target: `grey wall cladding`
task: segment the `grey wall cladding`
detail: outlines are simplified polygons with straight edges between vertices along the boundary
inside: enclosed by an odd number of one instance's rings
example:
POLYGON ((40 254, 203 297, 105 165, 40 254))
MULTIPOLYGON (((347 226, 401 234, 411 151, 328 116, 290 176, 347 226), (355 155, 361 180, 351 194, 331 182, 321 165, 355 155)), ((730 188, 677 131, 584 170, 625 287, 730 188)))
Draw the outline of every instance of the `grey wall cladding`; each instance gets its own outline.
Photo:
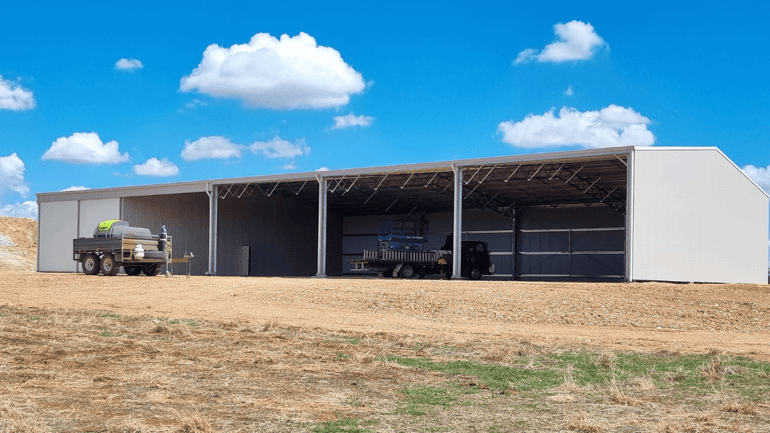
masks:
POLYGON ((525 230, 518 232, 516 273, 524 279, 577 279, 582 280, 623 278, 625 271, 625 216, 621 213, 604 206, 588 207, 540 208, 526 208, 517 215, 517 230, 525 230), (526 230, 543 230, 533 232, 526 230))
MULTIPOLYGON (((253 195, 220 200, 218 204, 218 239, 217 254, 218 260, 217 275, 240 275, 241 251, 242 246, 251 246, 250 276, 311 276, 316 274, 317 262, 317 206, 278 196, 253 195)), ((340 273, 339 258, 341 254, 341 219, 330 213, 327 218, 328 255, 332 260, 327 259, 327 275, 336 275, 340 273)))
MULTIPOLYGON (((205 193, 185 193, 181 194, 134 197, 127 197, 122 199, 122 212, 121 219, 128 221, 132 226, 149 228, 153 234, 159 234, 162 225, 166 225, 167 229, 173 240, 173 257, 182 257, 186 251, 192 251, 195 256, 192 263, 191 273, 195 275, 204 275, 208 268, 208 227, 209 199, 205 193)), ((174 272, 178 274, 186 273, 186 264, 174 264, 174 272)))

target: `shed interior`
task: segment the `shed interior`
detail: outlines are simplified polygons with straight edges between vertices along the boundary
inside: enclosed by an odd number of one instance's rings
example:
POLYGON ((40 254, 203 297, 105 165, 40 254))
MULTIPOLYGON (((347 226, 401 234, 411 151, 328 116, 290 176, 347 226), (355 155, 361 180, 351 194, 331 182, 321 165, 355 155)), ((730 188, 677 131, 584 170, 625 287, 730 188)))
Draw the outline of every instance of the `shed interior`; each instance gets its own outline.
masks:
MULTIPOLYGON (((496 271, 494 278, 517 279, 567 279, 594 280, 623 279, 625 271, 625 218, 628 176, 626 152, 592 157, 463 166, 463 239, 488 241, 496 271)), ((218 275, 312 276, 316 270, 319 181, 306 173, 301 177, 276 181, 241 179, 228 183, 218 183, 218 275)), ((430 234, 427 249, 439 247, 452 228, 454 167, 420 168, 400 167, 368 170, 349 170, 350 174, 327 175, 327 276, 353 275, 348 261, 361 256, 362 250, 377 248, 377 224, 384 218, 423 218, 429 222, 430 234)))

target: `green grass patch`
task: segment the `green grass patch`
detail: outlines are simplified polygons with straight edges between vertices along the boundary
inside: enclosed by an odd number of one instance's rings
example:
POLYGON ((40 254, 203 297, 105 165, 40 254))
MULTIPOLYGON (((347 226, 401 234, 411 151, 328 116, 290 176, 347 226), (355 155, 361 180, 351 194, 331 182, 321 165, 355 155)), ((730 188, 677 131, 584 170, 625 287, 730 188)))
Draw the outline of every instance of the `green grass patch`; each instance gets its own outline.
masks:
POLYGON ((33 321, 38 321, 42 318, 40 316, 36 316, 35 315, 31 316, 28 316, 28 320, 33 321))
POLYGON ((449 389, 426 386, 420 386, 416 387, 407 387, 398 391, 406 396, 405 406, 396 411, 399 413, 403 413, 414 416, 421 416, 426 415, 426 406, 440 406, 446 408, 450 407, 452 403, 456 401, 456 396, 449 389))
POLYGON ((331 343, 340 342, 347 343, 353 345, 358 345, 362 339, 359 337, 348 337, 336 335, 331 335, 331 338, 323 341, 323 343, 331 343))
POLYGON ((502 391, 511 386, 520 391, 527 391, 535 389, 546 389, 559 385, 563 380, 563 373, 558 369, 547 366, 554 363, 546 362, 533 368, 513 367, 494 364, 484 364, 468 361, 455 361, 447 363, 440 363, 424 358, 387 357, 388 360, 396 362, 401 365, 416 368, 420 368, 452 375, 458 374, 478 377, 480 382, 493 389, 502 391))
POLYGON ((100 316, 100 317, 105 318, 110 318, 118 320, 120 319, 120 315, 113 313, 106 313, 101 315, 100 316))
POLYGON ((351 356, 341 352, 340 352, 335 356, 334 360, 337 361, 345 360, 350 359, 351 356))
POLYGON ((119 337, 123 334, 114 334, 106 330, 102 330, 99 335, 103 337, 119 337))
POLYGON ((372 431, 363 426, 370 426, 378 424, 380 420, 366 420, 360 421, 353 418, 345 418, 339 415, 337 421, 328 421, 322 424, 316 426, 310 431, 313 433, 368 433, 372 431))

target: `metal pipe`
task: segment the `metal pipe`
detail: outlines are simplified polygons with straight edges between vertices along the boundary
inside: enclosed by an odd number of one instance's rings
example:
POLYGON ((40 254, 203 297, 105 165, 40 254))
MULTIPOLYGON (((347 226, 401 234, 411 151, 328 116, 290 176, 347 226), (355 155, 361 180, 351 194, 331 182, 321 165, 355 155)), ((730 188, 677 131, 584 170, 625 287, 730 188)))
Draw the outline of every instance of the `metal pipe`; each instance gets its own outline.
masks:
POLYGON ((504 182, 506 182, 507 183, 515 174, 522 165, 523 164, 519 164, 504 182))
POLYGON ((213 241, 213 266, 212 271, 214 276, 217 275, 217 255, 218 233, 218 186, 214 185, 213 187, 214 191, 213 218, 213 234, 214 232, 213 241))
POLYGON ((453 232, 452 279, 461 279, 461 262, 462 228, 462 201, 463 171, 461 167, 453 166, 454 176, 454 192, 453 221, 453 232))
POLYGON ((320 278, 326 278, 326 253, 327 205, 327 179, 318 175, 317 177, 319 188, 318 221, 317 270, 315 277, 320 278))

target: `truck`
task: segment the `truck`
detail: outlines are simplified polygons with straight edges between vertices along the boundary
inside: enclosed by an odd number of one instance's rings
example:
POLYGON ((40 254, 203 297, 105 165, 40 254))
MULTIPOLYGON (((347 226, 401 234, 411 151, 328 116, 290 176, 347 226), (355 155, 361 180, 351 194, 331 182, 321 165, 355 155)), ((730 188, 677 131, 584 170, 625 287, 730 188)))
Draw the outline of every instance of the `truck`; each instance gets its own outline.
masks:
MULTIPOLYGON (((425 275, 440 275, 444 278, 450 278, 452 274, 453 252, 453 235, 448 235, 441 249, 422 250, 422 246, 427 242, 427 222, 419 220, 400 220, 395 223, 389 220, 380 221, 379 250, 363 250, 363 258, 348 261, 353 267, 352 272, 375 272, 382 278, 399 277, 407 279, 417 276, 423 279, 425 275)), ((491 262, 486 241, 461 241, 461 276, 476 281, 483 275, 491 275, 494 271, 494 266, 491 262)))
POLYGON ((160 272, 162 264, 168 264, 172 262, 188 261, 192 254, 186 254, 184 258, 178 259, 172 259, 172 246, 171 237, 167 235, 164 225, 160 235, 152 235, 149 229, 130 226, 128 222, 120 220, 108 220, 100 222, 94 231, 91 238, 82 237, 73 239, 73 260, 81 264, 83 273, 87 275, 96 275, 100 273, 105 276, 113 276, 117 274, 122 266, 126 275, 133 276, 143 274, 150 276, 157 276, 160 272))

